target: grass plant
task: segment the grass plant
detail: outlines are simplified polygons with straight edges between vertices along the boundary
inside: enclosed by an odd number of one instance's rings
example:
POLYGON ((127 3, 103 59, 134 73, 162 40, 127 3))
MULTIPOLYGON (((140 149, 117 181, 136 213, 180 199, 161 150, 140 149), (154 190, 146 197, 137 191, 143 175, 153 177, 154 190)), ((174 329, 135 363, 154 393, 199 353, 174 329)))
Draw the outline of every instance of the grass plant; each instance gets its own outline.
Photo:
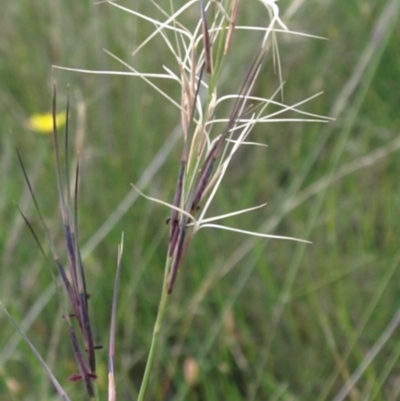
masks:
MULTIPOLYGON (((28 116, 46 110, 46 101, 34 95, 38 90, 20 93, 11 68, 1 73, 9 83, 0 105, 5 127, 15 127, 15 120, 26 134, 13 133, 28 187, 13 161, 11 136, 2 136, 1 172, 5 193, 1 201, 3 267, 0 298, 6 311, 1 320, 0 388, 6 399, 83 399, 119 399, 211 400, 215 399, 278 400, 310 399, 395 400, 398 393, 395 385, 398 356, 397 281, 399 258, 396 242, 400 229, 394 218, 398 203, 397 181, 399 141, 389 120, 380 120, 382 113, 393 113, 385 99, 388 77, 396 73, 384 70, 395 46, 397 1, 343 7, 348 14, 369 20, 357 33, 351 23, 343 27, 351 43, 357 37, 360 52, 348 57, 339 37, 337 21, 318 26, 318 12, 303 2, 254 1, 251 6, 235 0, 172 2, 166 4, 105 1, 95 5, 77 4, 67 10, 62 1, 42 5, 25 2, 7 6, 11 16, 21 9, 19 28, 28 21, 30 14, 64 22, 48 30, 38 17, 34 35, 45 39, 37 50, 53 66, 61 105, 68 103, 59 90, 71 81, 72 114, 67 118, 65 154, 60 153, 56 98, 53 103, 53 148, 46 137, 32 134, 28 116), (329 43, 294 31, 305 30, 335 39, 329 43), (56 264, 59 279, 41 266, 56 264), (335 95, 314 96, 327 86, 335 95), (313 245, 277 239, 309 239, 313 245), (75 132, 75 143, 68 146, 68 131, 75 132), (80 28, 65 36, 68 23, 80 28), (298 66, 315 59, 303 74, 298 66), (98 344, 108 345, 109 351, 94 351, 98 344), (72 166, 77 166, 75 184, 71 184, 72 166), (306 50, 300 55, 295 47, 302 41, 306 50), (58 202, 54 189, 54 171, 58 181, 58 202), (76 160, 71 155, 70 146, 80 155, 76 160), (122 257, 121 231, 126 238, 122 257), (95 52, 101 47, 107 47, 103 56, 95 52), (68 383, 68 376, 83 383, 68 383), (14 200, 22 214, 15 212, 14 200), (48 375, 58 394, 49 385, 48 375)), ((34 79, 23 69, 26 47, 19 41, 12 54, 21 68, 20 82, 44 82, 40 67, 34 79)), ((23 35, 7 25, 11 36, 23 35)), ((39 57, 29 65, 35 72, 39 57)))

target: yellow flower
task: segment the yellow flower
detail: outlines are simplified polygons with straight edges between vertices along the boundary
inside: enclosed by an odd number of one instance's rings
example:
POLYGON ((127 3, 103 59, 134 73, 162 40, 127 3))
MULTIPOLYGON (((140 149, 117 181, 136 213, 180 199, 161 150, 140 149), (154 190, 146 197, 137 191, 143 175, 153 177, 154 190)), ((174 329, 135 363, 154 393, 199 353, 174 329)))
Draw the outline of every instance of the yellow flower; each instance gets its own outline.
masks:
MULTIPOLYGON (((28 126, 31 130, 39 133, 46 134, 53 132, 53 118, 52 113, 46 113, 42 114, 32 114, 28 121, 28 126)), ((56 114, 56 122, 58 128, 64 125, 66 121, 66 111, 56 114)))

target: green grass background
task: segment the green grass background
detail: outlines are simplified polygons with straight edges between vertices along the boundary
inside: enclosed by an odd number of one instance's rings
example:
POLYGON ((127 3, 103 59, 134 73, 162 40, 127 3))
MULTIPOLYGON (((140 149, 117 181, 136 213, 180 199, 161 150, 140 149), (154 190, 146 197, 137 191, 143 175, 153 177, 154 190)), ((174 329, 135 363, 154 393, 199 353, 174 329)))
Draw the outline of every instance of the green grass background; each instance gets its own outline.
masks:
MULTIPOLYGON (((281 0, 279 4, 285 22, 291 29, 323 36, 330 41, 279 36, 286 103, 295 103, 322 90, 324 94, 302 108, 337 118, 331 124, 273 123, 257 127, 252 137, 269 145, 267 149, 246 148, 234 162, 212 207, 214 213, 224 213, 268 201, 267 208, 226 221, 228 225, 311 240, 313 245, 300 245, 292 242, 253 240, 238 234, 207 230, 201 231, 192 244, 170 300, 162 340, 147 400, 332 400, 349 377, 360 368, 398 311, 400 300, 399 238, 400 174, 399 135, 400 25, 385 23, 379 31, 374 30, 383 11, 397 2, 380 0, 295 1, 281 0), (198 384, 189 389, 182 368, 191 357, 199 364, 198 384), (357 69, 364 55, 369 55, 364 69, 357 69)), ((60 109, 65 103, 68 83, 72 106, 71 138, 83 138, 79 233, 88 277, 96 341, 107 347, 109 321, 118 243, 122 232, 126 233, 117 330, 117 386, 121 400, 135 400, 143 372, 159 298, 168 234, 167 209, 134 196, 129 183, 146 182, 145 193, 172 201, 181 148, 180 136, 175 133, 181 118, 175 109, 143 82, 135 78, 87 75, 51 69, 53 65, 102 70, 123 68, 101 50, 105 48, 142 71, 162 71, 162 65, 175 66, 161 40, 154 40, 141 55, 131 60, 130 54, 153 27, 105 4, 94 6, 91 1, 68 2, 63 0, 5 0, 2 5, 0 47, 0 299, 24 329, 73 399, 84 399, 83 385, 67 381, 76 369, 67 329, 53 287, 50 271, 14 204, 19 204, 40 236, 44 238, 16 157, 15 146, 20 150, 54 241, 63 257, 62 230, 58 207, 51 138, 28 131, 26 121, 32 113, 50 111, 52 81, 57 81, 60 109), (128 195, 129 207, 121 219, 113 218, 128 195)), ((0 314, 0 392, 2 400, 49 400, 58 399, 44 371, 4 314, 0 314)), ((395 400, 400 398, 399 330, 394 329, 345 400, 395 400)), ((227 91, 235 91, 257 49, 259 37, 254 34, 254 46, 242 35, 237 35, 238 50, 233 55, 224 85, 227 91)), ((258 95, 270 96, 280 84, 269 59, 255 90, 258 95)), ((266 13, 255 0, 241 4, 243 22, 265 26, 266 13)), ((99 387, 106 400, 107 351, 99 351, 99 387)), ((156 14, 148 3, 125 1, 121 4, 156 14)), ((177 100, 181 90, 174 84, 159 83, 177 100)))

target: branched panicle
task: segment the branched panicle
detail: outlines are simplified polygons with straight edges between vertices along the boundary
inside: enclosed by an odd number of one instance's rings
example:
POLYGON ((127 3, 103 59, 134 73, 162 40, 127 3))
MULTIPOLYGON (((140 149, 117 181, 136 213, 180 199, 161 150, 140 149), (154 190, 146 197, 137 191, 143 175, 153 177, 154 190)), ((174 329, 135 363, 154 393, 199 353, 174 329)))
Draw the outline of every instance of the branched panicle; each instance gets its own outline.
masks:
MULTIPOLYGON (((84 342, 84 349, 88 356, 87 359, 82 354, 76 334, 72 325, 70 331, 75 353, 79 362, 80 369, 89 393, 90 387, 88 384, 96 375, 96 371, 95 348, 94 344, 88 305, 89 294, 87 292, 85 274, 76 235, 77 215, 77 193, 79 168, 76 169, 74 202, 74 206, 71 205, 71 196, 69 190, 69 182, 65 181, 67 196, 64 195, 61 173, 59 143, 56 122, 54 119, 54 135, 53 133, 55 152, 57 173, 61 215, 63 220, 65 236, 69 265, 69 269, 72 280, 72 285, 66 285, 67 291, 70 297, 70 301, 84 342), (71 211, 76 214, 71 220, 70 216, 71 211)), ((56 106, 56 90, 54 86, 53 99, 53 118, 57 115, 56 106)), ((66 127, 65 153, 68 160, 68 123, 66 127)), ((69 177, 69 161, 66 159, 65 168, 66 181, 69 177)), ((64 283, 68 282, 68 278, 65 274, 63 278, 64 283)), ((68 122, 69 103, 67 109, 67 120, 68 122)))
MULTIPOLYGON (((176 190, 173 204, 175 208, 183 208, 194 216, 199 209, 202 198, 212 176, 215 164, 222 150, 225 140, 231 129, 234 125, 240 109, 240 104, 245 101, 239 96, 236 101, 233 111, 226 130, 214 144, 206 156, 202 166, 190 173, 194 175, 191 181, 198 183, 193 187, 185 188, 185 178, 188 171, 193 169, 187 158, 188 153, 195 154, 194 149, 197 140, 193 134, 192 141, 190 144, 188 126, 195 121, 195 117, 196 105, 199 101, 200 89, 204 83, 203 78, 203 72, 206 71, 209 76, 213 74, 212 59, 212 49, 213 45, 207 20, 205 0, 200 0, 200 18, 202 33, 203 52, 204 60, 201 61, 201 66, 197 80, 198 82, 193 102, 189 124, 185 122, 183 127, 184 133, 184 145, 176 190), (184 193, 186 194, 186 199, 181 199, 184 193)), ((168 288, 168 292, 171 293, 179 268, 182 263, 184 254, 189 242, 186 238, 187 225, 188 223, 187 217, 174 208, 171 214, 170 223, 169 258, 172 258, 168 288)), ((207 134, 204 126, 204 131, 200 140, 200 155, 202 152, 202 145, 207 134)), ((209 104, 210 109, 204 113, 208 118, 212 118, 211 104, 209 104)), ((182 69, 182 83, 187 82, 184 73, 185 69, 182 69)), ((183 93, 183 99, 190 99, 189 93, 183 93)), ((193 51, 191 59, 193 63, 197 62, 193 51)), ((193 68, 188 68, 188 70, 193 72, 193 68)), ((212 91, 208 96, 212 98, 212 91)), ((196 81, 193 78, 188 81, 196 81)))
MULTIPOLYGON (((54 85, 53 98, 53 136, 60 211, 64 230, 65 246, 68 262, 68 274, 58 255, 41 212, 20 155, 17 150, 18 157, 42 227, 49 243, 53 259, 68 297, 72 314, 68 312, 68 307, 64 307, 64 316, 69 326, 70 337, 80 373, 71 377, 73 381, 83 379, 89 396, 94 397, 93 381, 96 377, 96 365, 95 350, 100 348, 94 345, 92 328, 90 318, 88 300, 90 296, 87 291, 85 275, 76 232, 77 226, 77 194, 79 170, 77 165, 75 181, 74 208, 71 204, 71 198, 68 187, 69 181, 69 161, 65 162, 65 180, 62 179, 58 133, 56 118, 57 114, 56 105, 56 89, 54 85), (71 213, 75 214, 74 219, 70 217, 71 213), (77 324, 71 323, 73 317, 77 324), (79 338, 84 342, 81 346, 79 338)), ((35 232, 25 216, 21 213, 35 239, 43 255, 47 257, 35 232)), ((65 154, 68 160, 68 124, 67 122, 65 137, 65 154)), ((69 106, 67 105, 66 119, 68 123, 69 106)), ((55 278, 57 287, 57 279, 55 278)))
MULTIPOLYGON (((197 174, 197 184, 191 189, 183 207, 194 216, 200 208, 201 202, 213 176, 215 166, 226 144, 227 137, 231 134, 243 112, 249 95, 262 63, 264 56, 264 50, 261 49, 251 65, 237 97, 225 129, 210 149, 204 161, 197 174)), ((173 210, 171 220, 169 257, 173 257, 168 292, 171 292, 180 266, 183 260, 183 249, 188 246, 188 240, 184 243, 187 226, 185 222, 186 217, 182 215, 179 220, 179 211, 173 210)), ((174 207, 180 207, 181 204, 182 188, 184 184, 183 177, 186 172, 184 169, 185 165, 182 161, 174 202, 174 207)), ((205 15, 201 14, 204 20, 205 15)), ((197 91, 196 97, 199 95, 197 91)))
MULTIPOLYGON (((175 193, 173 205, 175 209, 172 210, 170 220, 169 218, 170 226, 169 249, 169 257, 173 256, 180 232, 179 226, 182 222, 183 215, 176 209, 182 207, 183 203, 182 200, 183 190, 185 183, 185 177, 187 173, 188 163, 188 153, 189 139, 186 135, 184 129, 185 139, 181 159, 181 161, 175 193)), ((196 108, 196 104, 201 86, 201 82, 205 68, 205 63, 203 63, 200 69, 194 96, 190 110, 189 124, 187 124, 188 130, 193 124, 196 108)))

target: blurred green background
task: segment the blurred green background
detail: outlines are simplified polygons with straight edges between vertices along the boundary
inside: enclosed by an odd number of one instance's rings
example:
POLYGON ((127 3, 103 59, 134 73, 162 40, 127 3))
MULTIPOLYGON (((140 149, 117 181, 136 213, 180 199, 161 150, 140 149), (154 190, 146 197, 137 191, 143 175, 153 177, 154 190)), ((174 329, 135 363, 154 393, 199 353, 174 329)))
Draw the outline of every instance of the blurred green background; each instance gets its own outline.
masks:
MULTIPOLYGON (((326 37, 329 41, 278 34, 286 103, 292 104, 321 91, 325 93, 301 109, 337 119, 329 124, 293 122, 264 124, 255 129, 252 139, 268 144, 268 148, 246 148, 234 162, 212 207, 219 214, 268 202, 267 208, 228 220, 227 224, 246 229, 312 240, 312 245, 250 239, 235 233, 202 230, 192 243, 171 298, 162 338, 147 400, 397 400, 400 396, 399 334, 400 272, 400 178, 400 93, 399 0, 312 1, 280 0, 281 16, 290 29, 326 37), (192 363, 200 370, 194 384, 189 383, 184 371, 192 363), (346 382, 358 379, 346 395, 346 382)), ((141 71, 162 72, 162 65, 176 68, 162 40, 157 38, 133 60, 130 53, 155 28, 135 17, 106 4, 94 5, 92 1, 69 2, 62 0, 6 0, 2 3, 0 46, 0 299, 23 328, 73 399, 84 399, 83 384, 67 382, 76 369, 67 329, 54 290, 49 269, 15 205, 20 206, 43 241, 43 234, 19 166, 15 146, 21 153, 54 242, 63 258, 62 226, 59 214, 51 136, 31 132, 26 125, 31 114, 50 112, 53 79, 57 82, 60 111, 64 107, 68 91, 71 99, 71 141, 81 153, 82 170, 79 215, 79 233, 87 272, 96 340, 107 347, 111 303, 118 245, 122 232, 126 233, 118 319, 116 362, 119 399, 134 400, 141 380, 157 308, 168 238, 167 209, 140 198, 131 190, 130 183, 140 184, 149 195, 172 201, 181 149, 179 130, 180 113, 138 78, 84 74, 53 69, 52 65, 86 69, 127 71, 102 50, 106 49, 141 71)), ((0 313, 0 392, 2 400, 58 400, 46 374, 4 314, 0 313)), ((237 34, 237 46, 223 85, 227 92, 236 91, 259 45, 260 36, 237 34)), ((251 25, 267 25, 267 15, 261 3, 249 0, 241 4, 241 23, 251 25)), ((259 96, 270 97, 280 84, 269 59, 254 90, 259 96)), ((99 389, 106 399, 107 351, 99 351, 99 389)), ((162 19, 150 2, 124 1, 119 3, 162 19)), ((177 101, 181 89, 175 84, 158 82, 177 101)), ((198 8, 192 7, 187 17, 197 21, 198 8)))

